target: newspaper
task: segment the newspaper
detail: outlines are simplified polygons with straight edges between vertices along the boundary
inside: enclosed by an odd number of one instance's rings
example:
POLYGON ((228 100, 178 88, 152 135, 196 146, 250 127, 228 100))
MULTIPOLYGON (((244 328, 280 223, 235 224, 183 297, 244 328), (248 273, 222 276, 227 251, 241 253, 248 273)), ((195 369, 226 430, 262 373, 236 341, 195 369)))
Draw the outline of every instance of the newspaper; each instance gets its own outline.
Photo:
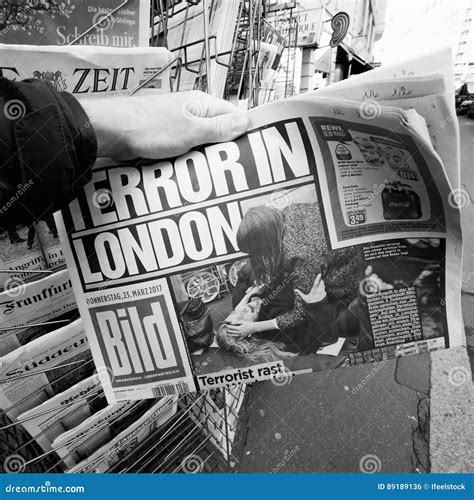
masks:
POLYGON ((271 103, 249 112, 252 130, 235 141, 200 147, 175 159, 100 168, 75 202, 56 219, 77 299, 97 368, 111 372, 111 382, 103 387, 109 402, 147 398, 273 378, 284 379, 289 374, 334 368, 458 345, 463 341, 460 320, 461 238, 460 217, 441 160, 429 142, 425 122, 414 110, 380 106, 376 116, 365 114, 359 102, 316 97, 271 103), (203 302, 200 319, 210 315, 213 327, 203 319, 202 348, 198 349, 180 312, 190 298, 203 302), (105 188, 111 201, 103 210, 92 202, 96 190, 105 188), (342 348, 325 355, 326 346, 342 342, 342 348))
POLYGON ((55 439, 66 431, 77 426, 101 408, 101 404, 106 404, 101 387, 99 375, 95 374, 82 380, 76 384, 39 405, 19 415, 18 420, 45 452, 52 450, 52 444, 55 439))
POLYGON ((450 48, 442 48, 395 64, 390 64, 319 89, 313 92, 293 97, 306 99, 311 96, 338 97, 342 95, 346 98, 366 103, 364 109, 372 113, 377 113, 378 105, 396 106, 405 109, 414 109, 426 120, 429 133, 433 146, 442 160, 449 180, 454 191, 460 188, 459 126, 454 107, 454 65, 450 48))
MULTIPOLYGON (((12 281, 20 279, 25 282, 43 277, 44 273, 39 272, 35 273, 31 272, 45 270, 54 271, 65 265, 65 260, 61 249, 57 231, 52 215, 34 224, 28 225, 24 224, 7 228, 0 228, 0 265, 3 272, 0 272, 0 289, 12 281)), ((32 185, 33 180, 20 186, 14 195, 0 209, 0 215, 6 215, 10 207, 25 194, 32 185)))
POLYGON ((6 285, 6 290, 0 293, 0 356, 12 351, 51 330, 59 327, 72 316, 77 307, 68 270, 62 270, 30 283, 24 283, 19 279, 10 278, 6 285))
POLYGON ((116 404, 107 406, 91 416, 78 425, 58 436, 52 443, 52 447, 58 455, 68 467, 72 467, 82 459, 90 455, 96 450, 110 440, 113 436, 112 431, 114 423, 120 420, 126 416, 128 418, 136 412, 132 411, 141 403, 126 401, 116 404))
POLYGON ((232 448, 236 433, 239 420, 239 412, 245 398, 246 390, 246 385, 241 385, 224 390, 222 389, 212 389, 206 392, 193 394, 188 396, 190 403, 189 410, 189 414, 191 418, 210 440, 223 456, 226 460, 230 460, 232 453, 232 448))
POLYGON ((0 358, 0 406, 9 418, 14 419, 22 413, 44 402, 48 399, 61 392, 83 378, 92 374, 93 368, 91 361, 91 355, 86 335, 80 319, 66 326, 51 332, 19 348, 0 358))
POLYGON ((138 419, 114 438, 107 444, 98 449, 87 458, 68 471, 71 473, 104 473, 108 471, 119 462, 121 458, 131 453, 144 441, 153 434, 175 414, 177 410, 177 397, 164 397, 154 404, 138 419))
POLYGON ((89 45, 109 45, 123 48, 138 46, 147 46, 149 42, 149 22, 150 0, 130 0, 118 3, 114 0, 69 0, 58 2, 49 2, 34 0, 24 0, 20 2, 9 2, 10 5, 3 7, 4 12, 0 23, 0 42, 5 43, 45 45, 66 45, 74 43, 89 45), (122 3, 124 7, 116 10, 122 3))
POLYGON ((164 69, 171 60, 170 52, 162 47, 145 47, 124 49, 109 47, 78 46, 57 47, 53 46, 13 45, 0 44, 0 68, 4 76, 12 80, 31 78, 50 81, 60 91, 68 91, 78 98, 99 97, 127 94, 146 82, 145 87, 152 88, 166 92, 170 92, 170 69, 164 69))

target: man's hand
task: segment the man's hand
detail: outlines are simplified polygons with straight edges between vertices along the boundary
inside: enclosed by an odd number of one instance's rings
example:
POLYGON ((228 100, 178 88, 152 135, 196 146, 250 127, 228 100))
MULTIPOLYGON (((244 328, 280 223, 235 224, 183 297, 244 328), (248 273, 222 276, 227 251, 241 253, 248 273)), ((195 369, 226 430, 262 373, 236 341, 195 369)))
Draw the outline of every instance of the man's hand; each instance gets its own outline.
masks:
POLYGON ((246 132, 249 122, 247 115, 232 104, 224 100, 218 99, 199 91, 179 92, 166 94, 158 93, 152 89, 145 89, 135 96, 123 96, 98 99, 83 99, 81 103, 89 117, 92 126, 96 134, 99 145, 99 156, 125 160, 137 158, 160 159, 172 157, 185 153, 192 148, 201 144, 230 141, 246 132))
POLYGON ((326 297, 325 284, 321 277, 321 273, 317 275, 317 276, 309 293, 307 294, 302 293, 299 289, 295 289, 295 293, 300 296, 305 303, 316 303, 322 301, 326 297))

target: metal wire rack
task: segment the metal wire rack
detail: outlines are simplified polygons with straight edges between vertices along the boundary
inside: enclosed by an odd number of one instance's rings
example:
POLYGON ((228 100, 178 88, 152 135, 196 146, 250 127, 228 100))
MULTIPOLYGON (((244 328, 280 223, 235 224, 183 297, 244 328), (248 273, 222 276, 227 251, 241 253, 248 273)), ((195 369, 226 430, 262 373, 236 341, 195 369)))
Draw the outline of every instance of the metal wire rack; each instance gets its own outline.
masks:
MULTIPOLYGON (((245 100, 249 108, 258 105, 262 72, 259 66, 259 56, 264 30, 269 26, 266 16, 268 9, 267 0, 239 0, 235 28, 229 49, 221 51, 218 37, 210 32, 210 23, 214 12, 220 4, 219 0, 152 0, 150 15, 150 45, 155 46, 168 46, 168 39, 173 20, 181 16, 182 42, 171 48, 174 57, 164 70, 171 68, 172 91, 180 90, 184 70, 196 76, 194 87, 210 92, 211 62, 222 69, 225 80, 221 97, 233 100, 245 100), (191 20, 191 11, 201 9, 203 36, 193 40, 184 41, 184 34, 191 20)), ((193 472, 230 472, 237 471, 245 434, 246 420, 246 402, 251 386, 240 386, 179 396, 175 413, 166 423, 152 430, 146 438, 123 450, 108 472, 126 473, 193 472)), ((31 435, 22 427, 25 422, 8 416, 16 406, 28 406, 28 401, 37 399, 37 391, 0 412, 0 471, 5 471, 7 458, 19 455, 23 461, 20 472, 63 472, 67 470, 64 460, 52 449, 42 449, 37 442, 39 435, 31 435)), ((92 375, 94 366, 89 354, 72 364, 59 365, 43 371, 56 371, 55 380, 82 378, 92 375)), ((297 22, 291 21, 285 46, 296 48, 297 22)), ((99 391, 88 397, 88 404, 101 408, 104 404, 103 394, 99 391)), ((290 81, 292 74, 288 57, 286 69, 285 96, 291 91, 290 81)), ((107 424, 116 435, 121 428, 119 416, 116 420, 111 419, 107 424)), ((86 437, 91 444, 104 427, 98 427, 86 437)), ((14 377, 0 382, 7 385, 16 379, 14 377)), ((70 415, 77 411, 77 407, 71 406, 70 415)), ((35 377, 39 372, 34 371, 27 376, 35 377)), ((45 251, 37 234, 43 256, 45 251)), ((136 409, 140 403, 130 406, 136 409)), ((227 286, 224 279, 222 286, 227 286)))

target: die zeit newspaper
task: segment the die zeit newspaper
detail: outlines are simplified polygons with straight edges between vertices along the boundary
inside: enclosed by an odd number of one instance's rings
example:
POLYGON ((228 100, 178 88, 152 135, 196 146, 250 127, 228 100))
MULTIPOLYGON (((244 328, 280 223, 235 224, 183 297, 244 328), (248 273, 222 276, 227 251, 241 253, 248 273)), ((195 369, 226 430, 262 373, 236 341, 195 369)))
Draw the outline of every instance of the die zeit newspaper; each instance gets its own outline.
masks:
POLYGON ((423 120, 416 112, 381 106, 376 116, 367 116, 356 102, 315 97, 307 101, 276 102, 249 112, 252 130, 235 141, 202 146, 179 157, 145 164, 97 164, 91 181, 58 219, 75 294, 98 372, 108 374, 104 389, 109 402, 162 396, 272 378, 282 383, 293 374, 336 368, 453 346, 462 343, 460 319, 461 239, 460 215, 439 157, 431 147, 423 120))

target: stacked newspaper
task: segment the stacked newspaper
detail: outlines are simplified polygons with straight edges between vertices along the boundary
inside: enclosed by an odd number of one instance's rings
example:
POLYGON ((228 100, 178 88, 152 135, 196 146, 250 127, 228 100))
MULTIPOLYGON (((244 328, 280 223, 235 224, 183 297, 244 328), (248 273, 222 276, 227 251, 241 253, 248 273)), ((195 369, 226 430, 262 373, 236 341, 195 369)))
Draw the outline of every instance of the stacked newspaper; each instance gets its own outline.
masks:
POLYGON ((0 379, 2 383, 0 387, 0 407, 9 418, 15 419, 22 413, 44 402, 48 399, 61 392, 83 378, 92 374, 93 366, 88 341, 80 319, 67 325, 48 333, 16 349, 0 358, 0 379))
POLYGON ((166 397, 157 401, 153 401, 148 404, 141 403, 138 407, 139 414, 133 412, 127 414, 126 423, 129 425, 116 435, 113 439, 103 446, 92 453, 85 459, 68 471, 72 473, 104 473, 108 471, 115 465, 120 462, 121 458, 127 456, 137 448, 150 436, 154 433, 176 413, 177 409, 177 397, 166 397))
POLYGON ((85 378, 64 391, 47 400, 43 403, 19 415, 18 420, 42 448, 46 452, 52 450, 52 444, 56 438, 65 432, 79 425, 94 413, 106 405, 103 396, 99 375, 95 374, 85 378))
POLYGON ((0 293, 0 357, 43 335, 52 328, 59 327, 64 323, 68 323, 71 315, 76 308, 76 303, 68 270, 63 270, 47 276, 34 282, 24 283, 18 280, 10 280, 11 286, 7 286, 6 290, 0 293))

